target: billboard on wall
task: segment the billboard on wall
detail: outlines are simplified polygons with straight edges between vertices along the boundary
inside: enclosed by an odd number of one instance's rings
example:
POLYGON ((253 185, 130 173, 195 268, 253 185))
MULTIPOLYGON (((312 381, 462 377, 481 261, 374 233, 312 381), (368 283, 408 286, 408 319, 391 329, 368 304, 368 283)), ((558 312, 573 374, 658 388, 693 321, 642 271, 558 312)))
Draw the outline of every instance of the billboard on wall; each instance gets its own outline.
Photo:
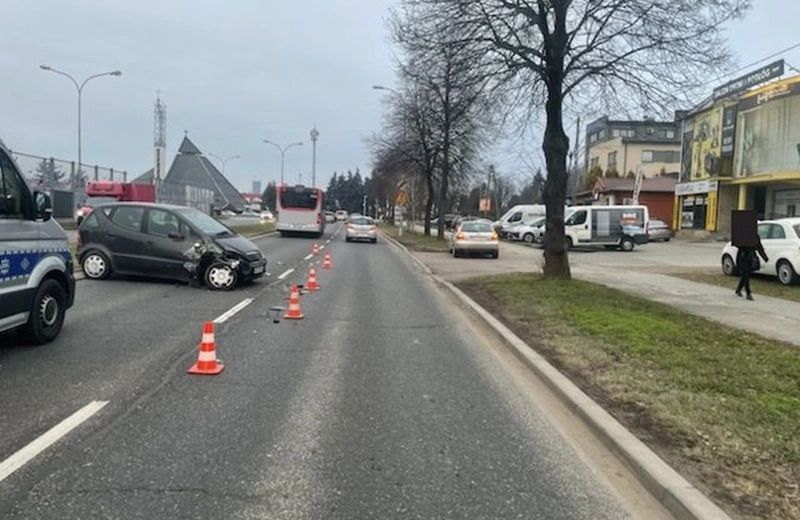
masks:
POLYGON ((722 107, 716 107, 695 115, 694 120, 693 138, 691 144, 692 149, 691 155, 690 180, 699 179, 720 174, 722 137, 722 107))
POLYGON ((800 77, 793 77, 755 90, 740 100, 737 108, 738 112, 736 131, 735 176, 745 176, 787 170, 797 170, 800 159, 800 150, 796 153, 788 152, 797 148, 797 136, 800 132, 800 120, 797 116, 800 112, 800 77))
POLYGON ((736 105, 726 107, 723 109, 722 124, 722 134, 721 157, 726 158, 733 157, 734 151, 736 120, 738 112, 738 106, 736 105))

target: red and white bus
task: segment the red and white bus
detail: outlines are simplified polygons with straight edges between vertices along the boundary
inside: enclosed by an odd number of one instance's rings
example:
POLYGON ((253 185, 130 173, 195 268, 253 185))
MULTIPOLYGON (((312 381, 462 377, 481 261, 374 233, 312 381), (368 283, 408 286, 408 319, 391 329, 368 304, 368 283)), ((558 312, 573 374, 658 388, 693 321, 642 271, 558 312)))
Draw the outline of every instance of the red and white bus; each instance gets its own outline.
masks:
POLYGON ((282 236, 301 234, 320 237, 324 233, 326 222, 324 212, 324 192, 317 188, 300 185, 283 185, 277 186, 276 203, 277 215, 275 216, 277 223, 277 229, 282 236))

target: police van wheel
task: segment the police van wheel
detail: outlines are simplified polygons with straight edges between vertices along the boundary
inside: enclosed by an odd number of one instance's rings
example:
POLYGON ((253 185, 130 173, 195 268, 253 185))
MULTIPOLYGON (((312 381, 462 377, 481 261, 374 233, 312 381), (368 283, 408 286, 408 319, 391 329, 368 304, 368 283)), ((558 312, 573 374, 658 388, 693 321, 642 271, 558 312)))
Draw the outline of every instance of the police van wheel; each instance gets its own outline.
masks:
POLYGON ((81 266, 84 273, 89 279, 102 280, 108 278, 111 272, 110 263, 106 255, 99 251, 94 250, 87 253, 84 257, 81 266))
POLYGON ((29 319, 23 330, 23 334, 30 343, 37 345, 49 343, 57 337, 61 330, 64 320, 66 295, 64 289, 60 283, 52 279, 45 279, 36 293, 30 312, 29 319))

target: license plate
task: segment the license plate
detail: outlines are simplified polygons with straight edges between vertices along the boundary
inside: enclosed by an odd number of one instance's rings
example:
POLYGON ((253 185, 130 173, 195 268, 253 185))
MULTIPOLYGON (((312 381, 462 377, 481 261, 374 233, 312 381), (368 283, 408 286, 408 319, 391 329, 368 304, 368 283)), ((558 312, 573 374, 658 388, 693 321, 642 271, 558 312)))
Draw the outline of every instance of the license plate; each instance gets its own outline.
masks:
POLYGON ((260 274, 264 272, 264 266, 256 266, 253 271, 254 274, 260 274))

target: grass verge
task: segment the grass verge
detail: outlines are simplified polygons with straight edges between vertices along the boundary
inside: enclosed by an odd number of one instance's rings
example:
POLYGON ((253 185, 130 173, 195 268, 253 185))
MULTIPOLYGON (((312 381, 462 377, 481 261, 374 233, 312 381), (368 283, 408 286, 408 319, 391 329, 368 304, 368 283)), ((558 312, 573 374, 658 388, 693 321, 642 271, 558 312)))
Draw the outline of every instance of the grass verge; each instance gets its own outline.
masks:
POLYGON ((501 320, 537 350, 700 489, 738 518, 800 520, 800 349, 719 325, 678 311, 671 307, 583 281, 553 281, 526 274, 514 274, 475 279, 457 285, 501 320))
MULTIPOLYGON (((781 285, 775 277, 760 275, 756 275, 751 278, 751 288, 754 294, 767 296, 800 302, 800 286, 787 286, 781 285)), ((686 271, 670 273, 670 276, 674 276, 691 281, 727 288, 734 290, 738 282, 738 277, 732 277, 726 276, 719 271, 703 270, 696 271, 686 271)))
POLYGON ((390 224, 380 224, 379 229, 405 246, 411 251, 428 252, 448 252, 449 248, 449 244, 447 240, 439 240, 434 236, 429 236, 404 229, 401 237, 397 227, 390 224))
POLYGON ((248 224, 237 226, 228 226, 233 230, 245 237, 250 237, 275 231, 276 226, 275 223, 269 222, 265 223, 248 224))

